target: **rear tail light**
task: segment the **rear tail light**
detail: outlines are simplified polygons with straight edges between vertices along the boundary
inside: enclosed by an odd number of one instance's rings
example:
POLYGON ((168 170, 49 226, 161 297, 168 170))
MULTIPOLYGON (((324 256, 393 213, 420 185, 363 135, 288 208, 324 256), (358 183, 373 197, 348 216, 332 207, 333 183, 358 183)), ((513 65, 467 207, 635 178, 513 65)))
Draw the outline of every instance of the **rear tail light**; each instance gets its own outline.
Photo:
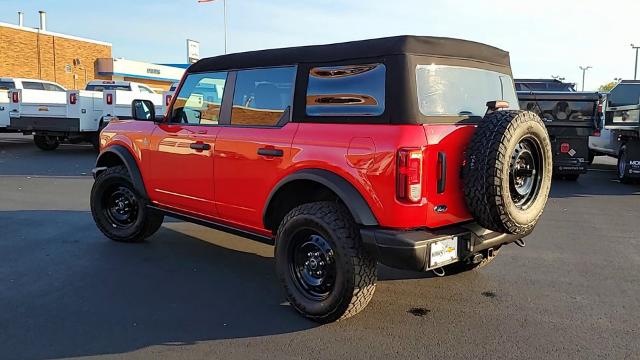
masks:
POLYGON ((594 131, 593 131, 591 136, 598 137, 602 136, 601 135, 601 130, 599 129, 594 129, 594 131))
POLYGON ((170 105, 171 97, 171 95, 166 95, 165 101, 165 105, 168 106, 170 105))
POLYGON ((77 94, 75 93, 71 93, 69 96, 69 100, 70 104, 76 104, 77 102, 77 94))
POLYGON ((19 93, 17 92, 12 92, 12 102, 14 103, 18 103, 19 101, 19 93))
POLYGON ((106 102, 108 105, 112 105, 113 101, 113 95, 109 93, 110 94, 106 94, 106 102))
POLYGON ((423 155, 421 149, 401 149, 398 151, 397 172, 397 199, 409 202, 416 203, 420 201, 422 197, 422 173, 423 155))
POLYGON ((598 105, 597 110, 598 114, 602 114, 603 110, 603 104, 600 102, 598 105))

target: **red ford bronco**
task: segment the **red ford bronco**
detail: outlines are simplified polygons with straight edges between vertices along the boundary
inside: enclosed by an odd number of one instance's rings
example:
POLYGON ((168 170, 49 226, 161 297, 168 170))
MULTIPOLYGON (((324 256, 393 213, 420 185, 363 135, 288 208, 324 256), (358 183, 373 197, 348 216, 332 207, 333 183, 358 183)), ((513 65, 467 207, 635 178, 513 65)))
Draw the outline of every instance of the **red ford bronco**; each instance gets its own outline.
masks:
POLYGON ((524 246, 522 238, 533 231, 547 200, 552 174, 552 156, 549 138, 543 123, 535 113, 519 111, 507 52, 480 43, 444 38, 401 36, 336 44, 248 52, 203 59, 188 68, 165 115, 157 117, 149 101, 137 100, 132 103, 132 119, 115 119, 101 132, 101 150, 94 173, 95 181, 91 195, 91 210, 98 228, 110 239, 126 242, 141 242, 157 231, 166 215, 275 245, 276 270, 290 304, 304 316, 323 323, 349 317, 361 311, 374 296, 377 262, 393 267, 440 274, 474 269, 494 259, 501 246, 514 242, 524 246))

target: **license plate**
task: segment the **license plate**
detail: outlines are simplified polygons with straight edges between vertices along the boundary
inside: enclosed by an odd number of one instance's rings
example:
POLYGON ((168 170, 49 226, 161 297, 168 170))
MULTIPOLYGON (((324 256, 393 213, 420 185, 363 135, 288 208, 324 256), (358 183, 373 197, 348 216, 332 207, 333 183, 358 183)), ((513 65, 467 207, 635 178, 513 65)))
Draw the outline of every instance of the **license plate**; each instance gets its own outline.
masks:
POLYGON ((442 266, 455 261, 458 259, 458 253, 457 249, 458 243, 458 237, 453 237, 453 238, 441 240, 430 245, 430 268, 442 266))

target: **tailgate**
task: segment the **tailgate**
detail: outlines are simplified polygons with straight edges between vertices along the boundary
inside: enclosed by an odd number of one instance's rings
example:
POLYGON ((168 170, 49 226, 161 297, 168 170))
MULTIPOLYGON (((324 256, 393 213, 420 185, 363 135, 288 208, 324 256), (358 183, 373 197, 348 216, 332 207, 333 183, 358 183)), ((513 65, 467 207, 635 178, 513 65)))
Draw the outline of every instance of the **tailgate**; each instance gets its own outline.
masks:
POLYGON ((518 96, 520 108, 538 114, 545 123, 547 127, 561 126, 568 127, 583 127, 592 129, 596 128, 599 116, 598 112, 599 94, 587 92, 548 92, 518 92, 518 96))
POLYGON ((423 164, 426 189, 426 196, 428 204, 426 226, 434 228, 462 222, 472 219, 466 206, 461 175, 461 171, 465 154, 464 150, 468 145, 475 131, 475 125, 444 124, 440 125, 424 124, 424 128, 427 141, 427 146, 423 164), (437 212, 437 208, 445 210, 437 212))

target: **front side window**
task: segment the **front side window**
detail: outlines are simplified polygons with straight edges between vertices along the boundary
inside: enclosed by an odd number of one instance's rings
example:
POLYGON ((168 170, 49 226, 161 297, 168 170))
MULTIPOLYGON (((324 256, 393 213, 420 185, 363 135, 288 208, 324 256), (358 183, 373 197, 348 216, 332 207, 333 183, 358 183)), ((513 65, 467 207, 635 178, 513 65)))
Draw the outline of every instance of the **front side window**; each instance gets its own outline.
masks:
POLYGON ((154 91, 149 88, 143 86, 139 86, 140 92, 145 93, 155 93, 154 91))
POLYGON ((44 88, 43 83, 37 82, 30 82, 26 81, 21 83, 24 89, 33 90, 44 90, 44 88))
POLYGON ((131 89, 129 85, 104 84, 90 84, 86 86, 86 90, 91 91, 104 92, 102 91, 109 90, 119 90, 130 91, 131 89))
POLYGON ((306 101, 306 115, 311 116, 380 116, 385 110, 385 81, 386 67, 382 64, 362 64, 358 65, 319 67, 310 69, 306 101))
POLYGON ((487 110, 486 103, 495 100, 506 100, 510 105, 509 109, 518 109, 519 105, 514 88, 514 83, 510 76, 497 72, 473 68, 436 65, 418 65, 416 69, 417 88, 419 108, 421 113, 426 116, 484 116, 487 110))
POLYGON ((58 92, 66 91, 63 88, 55 84, 43 83, 44 90, 49 91, 60 91, 58 92))
POLYGON ((201 73, 188 75, 174 103, 170 120, 171 123, 214 125, 218 125, 224 89, 227 77, 227 72, 217 72, 213 73, 201 73))
POLYGON ((273 68, 242 70, 237 73, 230 124, 235 125, 258 126, 276 126, 287 120, 291 109, 293 97, 293 90, 295 79, 296 67, 281 67, 273 68))

